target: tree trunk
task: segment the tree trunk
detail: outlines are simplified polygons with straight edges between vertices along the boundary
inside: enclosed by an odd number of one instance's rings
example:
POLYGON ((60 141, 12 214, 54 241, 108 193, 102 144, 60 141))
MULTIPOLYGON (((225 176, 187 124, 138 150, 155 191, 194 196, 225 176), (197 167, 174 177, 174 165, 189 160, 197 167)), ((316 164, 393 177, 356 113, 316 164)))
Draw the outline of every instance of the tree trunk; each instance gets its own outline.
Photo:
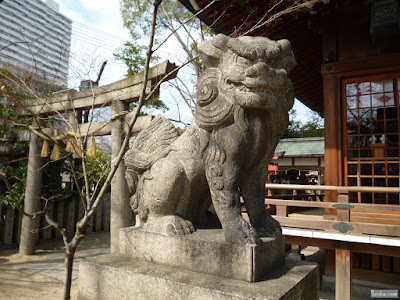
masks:
POLYGON ((70 296, 72 280, 73 263, 76 246, 75 248, 71 248, 66 250, 65 265, 65 275, 64 280, 63 295, 63 299, 66 300, 70 300, 70 296))
MULTIPOLYGON (((41 211, 41 205, 40 201, 42 184, 42 174, 43 160, 40 155, 41 153, 41 145, 39 137, 35 133, 31 132, 30 135, 30 140, 28 166, 25 195, 24 204, 24 209, 27 214, 32 214, 41 211)), ((32 220, 27 216, 24 215, 22 221, 21 235, 19 249, 19 253, 25 255, 30 255, 34 254, 38 238, 39 217, 32 220)), ((37 124, 34 118, 32 126, 36 127, 37 124)))

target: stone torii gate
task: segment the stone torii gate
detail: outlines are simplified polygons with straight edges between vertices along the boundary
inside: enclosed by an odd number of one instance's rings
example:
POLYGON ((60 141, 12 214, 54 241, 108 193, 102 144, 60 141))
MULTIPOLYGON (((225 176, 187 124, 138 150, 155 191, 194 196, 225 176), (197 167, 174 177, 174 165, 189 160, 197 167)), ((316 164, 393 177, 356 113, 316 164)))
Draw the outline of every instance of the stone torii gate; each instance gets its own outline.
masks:
MULTIPOLYGON (((129 113, 129 103, 137 101, 143 88, 143 72, 101 87, 94 87, 80 91, 70 90, 60 93, 56 93, 49 99, 36 99, 31 101, 25 110, 19 111, 18 115, 28 117, 34 115, 70 114, 70 121, 75 133, 83 133, 79 137, 111 135, 112 145, 112 156, 111 165, 121 149, 123 137, 127 129, 126 125, 133 116, 133 113, 129 113), (81 124, 78 122, 82 110, 111 106, 112 114, 110 121, 81 124)), ((41 207, 40 200, 41 196, 42 174, 43 161, 41 157, 41 145, 40 138, 45 139, 49 137, 61 139, 69 137, 69 133, 65 134, 54 128, 42 128, 38 131, 39 125, 34 120, 31 129, 18 132, 18 141, 30 141, 26 190, 24 204, 25 211, 30 214, 40 211, 41 207)), ((111 253, 119 250, 119 229, 131 226, 131 210, 129 206, 129 198, 125 178, 125 168, 122 162, 113 178, 111 186, 111 206, 110 227, 111 253)), ((19 250, 21 254, 30 255, 34 253, 38 235, 39 217, 32 221, 28 216, 23 216, 19 250)), ((147 96, 160 81, 166 81, 176 77, 176 66, 168 61, 164 61, 149 70, 149 77, 146 88, 147 96)), ((140 116, 135 123, 132 131, 137 132, 151 123, 152 116, 140 116)), ((159 87, 154 95, 159 94, 159 87)))

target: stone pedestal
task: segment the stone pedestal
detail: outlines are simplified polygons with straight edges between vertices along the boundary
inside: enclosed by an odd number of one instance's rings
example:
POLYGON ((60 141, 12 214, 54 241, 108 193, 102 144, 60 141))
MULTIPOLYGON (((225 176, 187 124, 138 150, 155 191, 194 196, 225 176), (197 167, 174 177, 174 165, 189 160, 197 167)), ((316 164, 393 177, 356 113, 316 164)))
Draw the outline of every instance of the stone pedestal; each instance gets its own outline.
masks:
POLYGON ((283 265, 285 261, 285 253, 284 238, 263 238, 261 244, 252 246, 227 243, 225 240, 222 229, 217 229, 199 230, 190 235, 182 236, 164 236, 157 233, 147 232, 135 227, 125 228, 120 231, 120 255, 125 257, 181 269, 251 282, 255 282, 267 274, 279 265, 283 265))
POLYGON ((262 244, 255 246, 238 245, 226 243, 223 238, 222 230, 199 230, 194 234, 182 237, 169 237, 133 228, 125 228, 120 231, 120 256, 112 255, 80 262, 79 287, 79 299, 179 299, 283 299, 308 300, 319 299, 319 273, 317 264, 288 262, 284 263, 284 239, 264 239, 262 244))

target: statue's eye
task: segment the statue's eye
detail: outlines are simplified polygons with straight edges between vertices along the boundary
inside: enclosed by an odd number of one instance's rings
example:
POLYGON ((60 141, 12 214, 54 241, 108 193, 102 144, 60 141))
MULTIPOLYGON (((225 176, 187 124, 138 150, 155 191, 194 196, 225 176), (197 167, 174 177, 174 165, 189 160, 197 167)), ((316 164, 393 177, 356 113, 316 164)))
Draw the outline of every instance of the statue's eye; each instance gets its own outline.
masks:
POLYGON ((251 61, 250 60, 240 56, 236 56, 236 61, 235 61, 237 65, 243 66, 247 66, 246 67, 251 65, 251 61))

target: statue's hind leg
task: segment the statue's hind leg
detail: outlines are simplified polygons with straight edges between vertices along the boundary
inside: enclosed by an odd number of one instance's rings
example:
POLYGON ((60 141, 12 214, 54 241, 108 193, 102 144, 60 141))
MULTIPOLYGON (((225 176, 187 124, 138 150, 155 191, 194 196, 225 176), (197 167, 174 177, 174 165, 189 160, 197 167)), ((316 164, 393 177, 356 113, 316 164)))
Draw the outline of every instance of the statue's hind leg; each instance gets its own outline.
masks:
POLYGON ((186 174, 182 164, 178 159, 166 157, 158 161, 147 171, 142 176, 140 185, 137 191, 139 199, 139 203, 140 209, 145 210, 147 214, 147 218, 143 220, 143 228, 149 231, 156 232, 168 235, 182 235, 194 232, 194 228, 191 222, 176 214, 177 208, 182 198, 187 197, 188 191, 188 182, 186 174))

